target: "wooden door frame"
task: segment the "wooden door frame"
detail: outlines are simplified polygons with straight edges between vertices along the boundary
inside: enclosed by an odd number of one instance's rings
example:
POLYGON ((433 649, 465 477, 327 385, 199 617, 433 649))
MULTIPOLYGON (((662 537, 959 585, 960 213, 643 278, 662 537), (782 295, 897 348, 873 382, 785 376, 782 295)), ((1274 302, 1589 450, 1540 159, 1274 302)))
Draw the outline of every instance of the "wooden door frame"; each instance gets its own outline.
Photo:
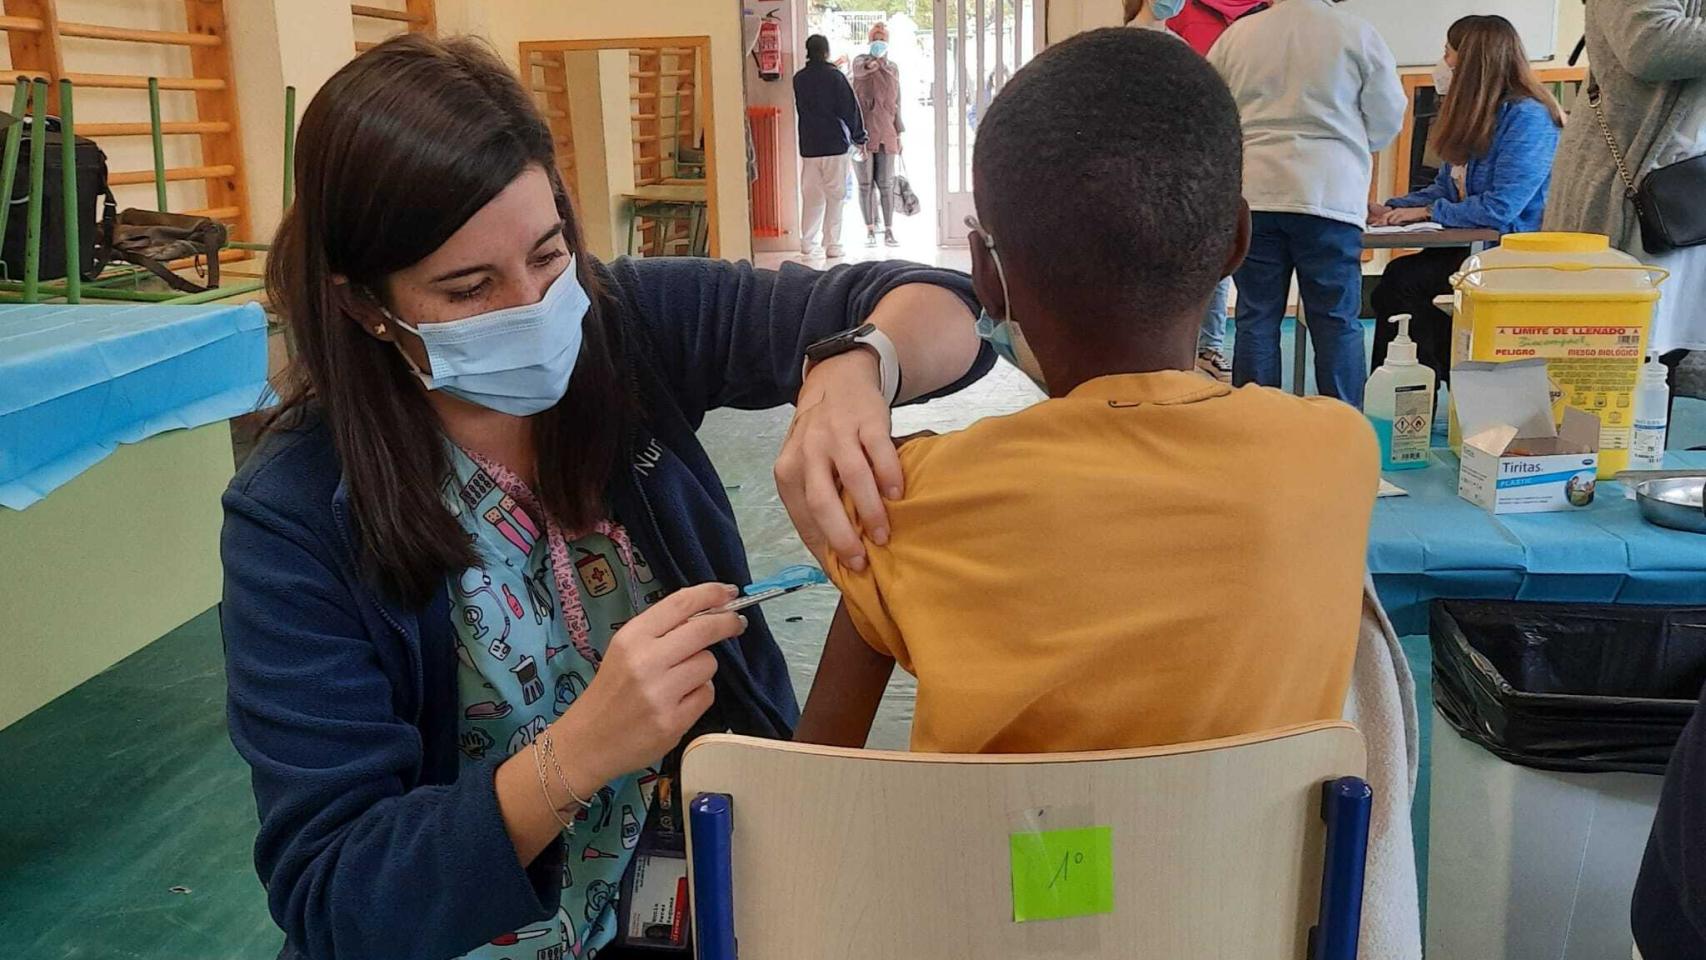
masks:
POLYGON ((519 64, 526 69, 534 53, 553 53, 612 50, 624 51, 641 48, 694 47, 696 60, 701 64, 699 87, 695 91, 696 109, 702 109, 704 127, 707 133, 705 175, 706 184, 708 256, 714 259, 720 257, 718 174, 719 139, 716 128, 711 54, 711 38, 707 35, 620 37, 572 40, 529 40, 519 42, 519 64))

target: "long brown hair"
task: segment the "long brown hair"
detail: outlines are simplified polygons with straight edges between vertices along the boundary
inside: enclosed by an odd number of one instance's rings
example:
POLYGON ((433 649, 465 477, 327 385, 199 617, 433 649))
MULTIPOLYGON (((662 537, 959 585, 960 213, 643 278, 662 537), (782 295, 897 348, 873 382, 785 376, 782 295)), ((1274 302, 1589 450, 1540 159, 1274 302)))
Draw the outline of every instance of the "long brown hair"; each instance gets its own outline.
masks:
POLYGON ((1458 63, 1434 128, 1434 151, 1447 162, 1462 164, 1486 154, 1491 147, 1501 106, 1510 101, 1531 97, 1548 108, 1555 124, 1563 125, 1563 113, 1555 98, 1543 85, 1531 67, 1521 37, 1510 21, 1499 15, 1473 15, 1459 19, 1448 29, 1447 44, 1457 53, 1458 63))
POLYGON ((621 456, 632 401, 624 387, 612 304, 597 282, 600 267, 588 256, 555 163, 551 133, 516 77, 489 48, 473 40, 436 41, 406 34, 382 44, 343 67, 318 92, 304 114, 295 157, 296 200, 279 227, 268 266, 268 295, 283 315, 294 358, 271 426, 284 429, 317 418, 330 430, 348 489, 366 573, 394 598, 424 603, 450 573, 475 565, 478 556, 442 497, 450 466, 446 442, 423 392, 394 346, 370 336, 358 325, 356 296, 383 289, 384 278, 427 257, 527 168, 541 166, 550 178, 568 245, 594 306, 585 320, 584 343, 566 395, 556 407, 532 418, 540 498, 545 509, 567 529, 585 528, 602 516, 607 482, 621 456))

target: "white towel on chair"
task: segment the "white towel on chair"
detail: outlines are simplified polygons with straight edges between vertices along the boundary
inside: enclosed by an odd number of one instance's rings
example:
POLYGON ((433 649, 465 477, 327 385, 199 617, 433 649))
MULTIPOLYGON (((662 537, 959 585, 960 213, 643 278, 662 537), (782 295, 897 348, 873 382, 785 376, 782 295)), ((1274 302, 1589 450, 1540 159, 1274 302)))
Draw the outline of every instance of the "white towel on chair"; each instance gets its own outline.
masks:
POLYGON ((1365 583, 1362 621, 1352 679, 1344 716, 1361 730, 1367 745, 1367 779, 1374 793, 1365 881, 1359 956, 1363 960, 1420 960, 1422 953, 1419 902, 1411 814, 1419 757, 1419 731, 1414 679, 1403 651, 1369 577, 1365 583))

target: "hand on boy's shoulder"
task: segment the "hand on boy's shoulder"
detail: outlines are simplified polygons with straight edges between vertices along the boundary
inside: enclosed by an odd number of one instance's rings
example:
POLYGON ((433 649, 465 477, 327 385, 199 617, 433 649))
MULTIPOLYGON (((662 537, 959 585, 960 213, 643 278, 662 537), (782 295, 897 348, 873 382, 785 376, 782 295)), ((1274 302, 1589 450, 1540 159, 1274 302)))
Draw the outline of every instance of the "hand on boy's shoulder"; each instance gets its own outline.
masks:
MULTIPOLYGON (((824 569, 839 585, 843 578, 870 581, 878 576, 873 567, 878 563, 879 557, 888 553, 896 538, 920 523, 919 501, 926 498, 933 489, 940 490, 926 465, 939 460, 945 446, 953 443, 959 431, 943 435, 931 430, 923 430, 893 437, 904 480, 902 497, 885 503, 892 526, 887 544, 877 544, 861 529, 867 556, 867 567, 860 571, 849 570, 833 553, 824 569)), ((852 517, 854 508, 851 498, 843 491, 843 505, 852 517)), ((931 513, 928 509, 922 511, 926 516, 931 513)))

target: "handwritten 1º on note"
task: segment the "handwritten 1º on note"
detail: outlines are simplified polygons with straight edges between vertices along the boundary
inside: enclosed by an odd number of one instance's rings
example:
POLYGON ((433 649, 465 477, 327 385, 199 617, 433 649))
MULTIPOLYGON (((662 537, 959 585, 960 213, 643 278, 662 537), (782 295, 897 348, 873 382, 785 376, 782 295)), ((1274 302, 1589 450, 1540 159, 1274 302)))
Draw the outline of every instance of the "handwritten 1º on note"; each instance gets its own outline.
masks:
POLYGON ((1114 890, 1112 828, 1107 826, 1010 834, 1014 921, 1020 923, 1108 914, 1114 910, 1114 890))
POLYGON ((1068 881, 1071 864, 1075 863, 1081 865, 1086 861, 1084 851, 1078 850, 1061 854, 1059 867, 1050 881, 1049 889, 1054 890, 1064 883, 1068 881))

